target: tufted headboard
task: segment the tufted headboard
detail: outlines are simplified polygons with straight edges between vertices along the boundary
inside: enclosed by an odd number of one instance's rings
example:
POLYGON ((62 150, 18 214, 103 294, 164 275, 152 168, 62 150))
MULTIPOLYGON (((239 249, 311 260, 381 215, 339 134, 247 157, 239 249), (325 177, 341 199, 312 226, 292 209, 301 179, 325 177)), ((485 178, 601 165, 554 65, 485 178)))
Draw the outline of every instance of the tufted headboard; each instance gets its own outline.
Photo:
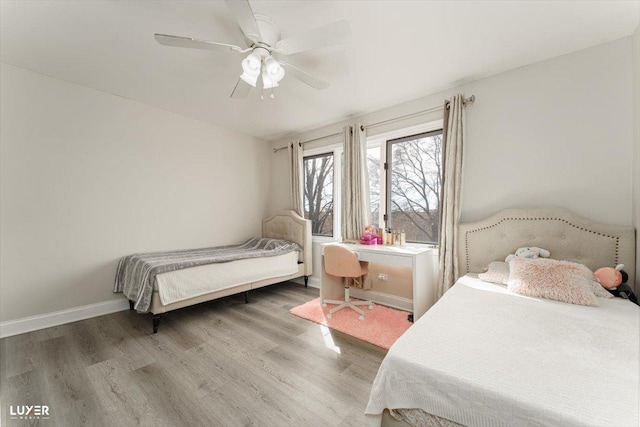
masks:
POLYGON ((564 208, 550 207, 551 208, 507 209, 481 221, 460 224, 458 238, 459 248, 459 275, 483 272, 491 261, 502 261, 519 247, 534 246, 550 250, 552 259, 567 260, 583 264, 593 270, 608 266, 613 267, 621 263, 625 265, 625 270, 629 275, 628 284, 634 289, 635 267, 635 229, 630 226, 618 226, 598 223, 579 216, 564 208))
POLYGON ((292 210, 284 210, 268 218, 262 220, 262 236, 271 238, 282 239, 294 242, 300 245, 303 249, 302 260, 304 264, 304 274, 308 276, 312 275, 312 240, 311 221, 305 219, 292 210))

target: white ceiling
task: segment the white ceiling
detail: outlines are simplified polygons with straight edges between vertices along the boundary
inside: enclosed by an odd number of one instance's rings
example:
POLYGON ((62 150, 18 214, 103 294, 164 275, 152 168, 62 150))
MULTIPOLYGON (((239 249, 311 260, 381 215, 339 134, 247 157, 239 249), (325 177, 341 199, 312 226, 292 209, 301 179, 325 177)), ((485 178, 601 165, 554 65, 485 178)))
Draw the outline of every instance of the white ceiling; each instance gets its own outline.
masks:
POLYGON ((0 61, 131 99, 163 109, 265 139, 273 139, 373 111, 482 77, 631 35, 640 21, 640 1, 337 1, 251 1, 253 11, 274 18, 284 38, 345 18, 351 25, 353 39, 351 44, 290 56, 288 61, 332 83, 328 89, 319 92, 286 75, 276 91, 276 99, 261 101, 255 89, 245 101, 228 98, 241 72, 241 54, 172 48, 159 45, 152 36, 155 32, 193 37, 246 46, 243 36, 224 2, 220 1, 0 1, 0 61))

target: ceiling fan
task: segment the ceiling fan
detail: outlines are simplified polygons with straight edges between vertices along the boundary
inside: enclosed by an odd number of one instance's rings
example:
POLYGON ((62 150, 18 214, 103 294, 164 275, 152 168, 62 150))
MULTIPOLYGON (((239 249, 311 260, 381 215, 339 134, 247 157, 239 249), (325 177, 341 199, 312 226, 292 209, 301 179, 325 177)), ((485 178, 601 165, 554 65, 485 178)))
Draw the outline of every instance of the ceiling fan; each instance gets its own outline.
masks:
MULTIPOLYGON (((280 31, 272 19, 263 15, 254 14, 248 0, 224 0, 248 41, 246 48, 230 44, 202 40, 194 38, 156 33, 155 38, 158 43, 167 46, 212 50, 224 50, 241 53, 251 52, 241 62, 243 72, 231 94, 231 98, 246 98, 252 87, 260 87, 264 89, 276 88, 286 72, 304 83, 318 90, 325 89, 329 84, 288 63, 281 60, 282 56, 349 42, 351 38, 351 31, 348 22, 344 20, 334 22, 303 34, 281 40, 280 31), (272 54, 277 55, 277 59, 272 54)), ((271 91, 271 98, 275 97, 271 91)))

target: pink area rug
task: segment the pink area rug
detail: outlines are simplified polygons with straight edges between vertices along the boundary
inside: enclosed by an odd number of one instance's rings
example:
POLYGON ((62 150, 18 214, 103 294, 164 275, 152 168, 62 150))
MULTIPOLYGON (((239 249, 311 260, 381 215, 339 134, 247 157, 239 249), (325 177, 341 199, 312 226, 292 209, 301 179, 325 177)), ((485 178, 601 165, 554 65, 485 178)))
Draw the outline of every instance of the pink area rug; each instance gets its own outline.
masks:
POLYGON ((299 317, 318 323, 386 349, 389 349, 394 342, 413 324, 407 320, 408 313, 375 304, 373 310, 369 310, 367 305, 361 307, 365 313, 365 320, 358 320, 359 315, 349 308, 345 308, 333 314, 331 319, 326 318, 327 312, 336 305, 328 304, 326 308, 321 305, 319 297, 302 305, 292 308, 289 312, 299 317))

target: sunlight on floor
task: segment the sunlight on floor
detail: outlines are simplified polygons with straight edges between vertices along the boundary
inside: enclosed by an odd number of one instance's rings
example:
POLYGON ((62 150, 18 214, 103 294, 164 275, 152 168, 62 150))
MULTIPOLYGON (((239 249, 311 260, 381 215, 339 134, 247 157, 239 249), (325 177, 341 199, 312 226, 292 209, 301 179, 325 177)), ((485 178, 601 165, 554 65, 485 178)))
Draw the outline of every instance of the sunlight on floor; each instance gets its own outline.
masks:
POLYGON ((318 325, 326 347, 331 350, 337 353, 337 354, 341 354, 340 347, 336 346, 333 340, 330 329, 326 326, 322 325, 318 325))

